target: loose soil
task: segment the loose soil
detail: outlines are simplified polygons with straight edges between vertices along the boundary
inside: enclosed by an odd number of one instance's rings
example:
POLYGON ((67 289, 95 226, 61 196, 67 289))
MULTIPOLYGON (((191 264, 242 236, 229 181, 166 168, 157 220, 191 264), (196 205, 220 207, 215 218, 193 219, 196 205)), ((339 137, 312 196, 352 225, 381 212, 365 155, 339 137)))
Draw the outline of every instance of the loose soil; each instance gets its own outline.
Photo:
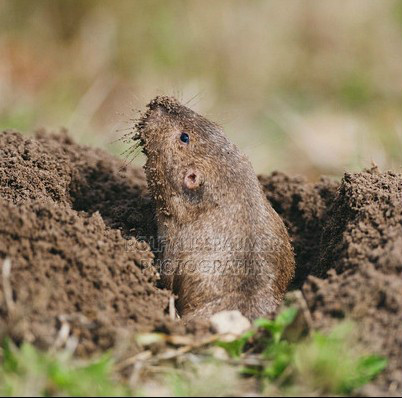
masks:
POLYGON ((301 288, 316 328, 327 329, 341 319, 347 318, 355 321, 358 327, 359 338, 368 351, 386 355, 389 359, 388 370, 375 382, 385 390, 400 391, 402 384, 402 190, 402 175, 392 172, 381 173, 377 167, 355 174, 346 173, 340 183, 324 178, 314 185, 301 178, 292 178, 277 172, 268 177, 261 178, 267 197, 285 221, 293 241, 297 265, 295 287, 301 288))
MULTIPOLYGON (((62 337, 63 324, 69 326, 78 343, 77 354, 84 355, 114 347, 125 336, 152 330, 186 332, 179 322, 173 323, 167 314, 170 293, 157 287, 158 276, 153 267, 153 255, 149 245, 142 240, 155 236, 154 212, 142 170, 131 167, 102 151, 74 144, 65 132, 53 136, 40 131, 34 138, 27 138, 15 132, 2 132, 0 136, 0 265, 8 257, 11 261, 11 274, 0 277, 0 336, 9 335, 17 342, 28 341, 45 348, 57 345, 62 337), (12 289, 12 297, 7 297, 7 287, 12 289)), ((292 288, 302 290, 316 328, 327 329, 340 319, 350 318, 356 321, 360 340, 371 351, 388 356, 390 362, 387 370, 376 382, 381 389, 401 390, 402 383, 402 175, 391 172, 383 173, 374 168, 355 174, 345 174, 340 182, 325 178, 316 183, 311 183, 302 178, 292 178, 278 172, 259 177, 267 197, 285 221, 292 239, 297 263, 296 277, 292 288)))

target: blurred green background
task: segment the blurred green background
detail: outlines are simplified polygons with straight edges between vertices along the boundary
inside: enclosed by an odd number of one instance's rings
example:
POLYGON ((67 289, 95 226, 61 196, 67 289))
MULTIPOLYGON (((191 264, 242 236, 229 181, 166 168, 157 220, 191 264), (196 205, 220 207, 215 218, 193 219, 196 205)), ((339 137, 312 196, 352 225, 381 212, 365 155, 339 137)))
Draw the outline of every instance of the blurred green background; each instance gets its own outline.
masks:
MULTIPOLYGON (((78 142, 98 146, 119 155, 124 148, 123 143, 112 143, 132 127, 132 120, 151 98, 158 94, 175 95, 195 109, 223 125, 227 133, 249 156, 257 172, 268 172, 277 169, 294 174, 304 174, 314 179, 321 174, 339 175, 345 170, 358 170, 374 162, 382 168, 402 169, 402 2, 398 0, 266 0, 141 1, 129 0, 0 0, 0 129, 14 128, 29 134, 41 126, 56 130, 65 125, 78 142)), ((135 162, 142 163, 140 156, 135 162)))

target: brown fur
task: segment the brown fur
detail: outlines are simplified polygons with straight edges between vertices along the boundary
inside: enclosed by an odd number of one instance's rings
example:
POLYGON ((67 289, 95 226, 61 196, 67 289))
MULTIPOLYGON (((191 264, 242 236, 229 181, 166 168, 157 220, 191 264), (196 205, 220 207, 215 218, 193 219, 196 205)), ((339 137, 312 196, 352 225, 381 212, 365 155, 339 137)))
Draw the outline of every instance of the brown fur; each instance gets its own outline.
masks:
POLYGON ((155 201, 157 213, 158 236, 164 247, 158 259, 163 284, 177 295, 177 310, 186 320, 195 317, 207 318, 220 310, 238 310, 250 319, 274 314, 294 274, 294 257, 286 229, 282 221, 267 201, 249 161, 226 137, 220 127, 169 97, 158 97, 151 101, 146 112, 138 124, 138 138, 147 157, 145 170, 150 190, 155 201), (186 145, 179 139, 182 132, 189 134, 190 142, 186 145), (188 175, 192 180, 188 184, 188 175))

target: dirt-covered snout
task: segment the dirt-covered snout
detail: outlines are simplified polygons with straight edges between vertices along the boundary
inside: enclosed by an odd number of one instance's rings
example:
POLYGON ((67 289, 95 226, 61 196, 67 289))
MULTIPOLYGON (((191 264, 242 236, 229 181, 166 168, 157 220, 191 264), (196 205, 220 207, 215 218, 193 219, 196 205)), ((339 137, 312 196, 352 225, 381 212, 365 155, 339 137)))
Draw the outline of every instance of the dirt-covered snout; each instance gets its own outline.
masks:
POLYGON ((154 195, 167 196, 174 194, 182 196, 184 200, 193 203, 200 200, 204 189, 205 179, 204 165, 207 159, 203 153, 204 146, 196 127, 192 122, 197 114, 191 114, 189 109, 181 105, 174 99, 167 97, 158 97, 149 104, 145 114, 137 125, 139 140, 147 157, 146 170, 149 183, 154 195))

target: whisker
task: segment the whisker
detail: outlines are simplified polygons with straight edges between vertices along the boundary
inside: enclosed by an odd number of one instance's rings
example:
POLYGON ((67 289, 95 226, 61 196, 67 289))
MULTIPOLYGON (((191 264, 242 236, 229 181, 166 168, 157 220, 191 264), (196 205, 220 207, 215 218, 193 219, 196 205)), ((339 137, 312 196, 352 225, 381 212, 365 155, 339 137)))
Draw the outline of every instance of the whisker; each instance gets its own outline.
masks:
POLYGON ((127 127, 115 129, 115 132, 121 132, 131 130, 135 129, 134 128, 132 125, 127 127))
POLYGON ((140 155, 141 151, 141 142, 136 142, 136 143, 122 152, 121 154, 124 158, 124 163, 122 167, 121 165, 120 171, 121 171, 128 166, 132 164, 135 159, 140 155))
MULTIPOLYGON (((130 143, 132 141, 136 139, 134 138, 136 134, 135 129, 132 127, 128 132, 117 138, 109 142, 110 145, 120 142, 126 143, 130 143)), ((117 129, 116 132, 119 132, 117 129)), ((122 131, 124 130, 120 130, 120 132, 122 131)))
POLYGON ((121 172, 134 161, 140 154, 142 150, 142 145, 139 134, 138 130, 138 126, 143 116, 143 112, 137 109, 131 108, 132 113, 137 114, 137 116, 128 118, 124 123, 128 123, 129 126, 116 129, 116 132, 125 132, 121 137, 117 138, 114 142, 121 142, 127 144, 129 144, 128 148, 123 150, 120 154, 123 158, 123 164, 120 169, 121 172))
POLYGON ((191 104, 193 100, 194 101, 196 99, 200 100, 200 96, 202 95, 204 91, 202 90, 201 90, 188 100, 185 104, 185 106, 186 106, 190 107, 198 104, 198 102, 195 104, 191 104))

